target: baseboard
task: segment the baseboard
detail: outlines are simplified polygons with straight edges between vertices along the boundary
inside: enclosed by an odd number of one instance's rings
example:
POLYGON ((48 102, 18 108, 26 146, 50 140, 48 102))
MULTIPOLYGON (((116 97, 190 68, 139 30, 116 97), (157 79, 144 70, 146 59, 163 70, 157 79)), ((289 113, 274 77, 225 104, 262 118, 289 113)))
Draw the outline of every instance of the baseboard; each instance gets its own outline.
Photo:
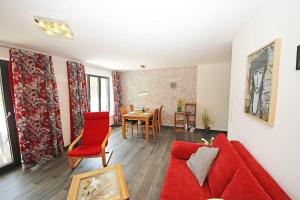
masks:
MULTIPOLYGON (((221 130, 217 130, 211 129, 209 133, 215 133, 213 134, 221 133, 225 134, 227 136, 228 131, 221 130)), ((207 130, 200 128, 196 128, 196 130, 201 132, 205 132, 207 130)))
MULTIPOLYGON (((222 130, 217 130, 211 129, 209 133, 212 134, 222 133, 226 135, 227 136, 228 131, 222 130)), ((174 128, 174 126, 172 125, 166 124, 161 125, 166 128, 174 128)), ((196 128, 196 131, 202 132, 206 132, 206 130, 201 128, 196 128)), ((109 127, 119 127, 122 125, 114 125, 114 124, 109 127)))

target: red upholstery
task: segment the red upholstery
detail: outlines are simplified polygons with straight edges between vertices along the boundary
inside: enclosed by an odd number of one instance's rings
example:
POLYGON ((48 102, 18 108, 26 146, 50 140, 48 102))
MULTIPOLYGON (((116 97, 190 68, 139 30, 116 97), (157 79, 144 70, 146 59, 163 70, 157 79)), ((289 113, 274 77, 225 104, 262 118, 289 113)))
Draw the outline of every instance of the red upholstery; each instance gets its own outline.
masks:
POLYGON ((99 155, 101 152, 101 145, 103 141, 108 133, 109 129, 109 113, 107 112, 87 112, 85 113, 84 114, 84 126, 82 140, 82 144, 74 149, 72 151, 68 152, 68 156, 76 157, 89 156, 99 155))
POLYGON ((191 154, 195 153, 198 149, 200 147, 205 145, 198 143, 194 143, 179 141, 175 141, 172 146, 171 151, 172 156, 173 156, 178 159, 182 159, 187 160, 190 158, 191 154))
MULTIPOLYGON (((161 200, 185 200, 183 199, 190 200, 206 200, 209 195, 209 191, 207 181, 203 187, 199 187, 199 184, 197 180, 188 168, 186 164, 186 160, 178 159, 172 156, 168 167, 166 176, 163 188, 161 194, 161 200)), ((177 145, 173 144, 173 147, 177 145)))
POLYGON ((245 165, 240 157, 228 140, 224 134, 218 134, 215 139, 213 143, 213 146, 219 148, 219 152, 216 158, 208 176, 208 181, 212 197, 220 197, 234 175, 237 169, 245 165))
POLYGON ((247 166, 251 171, 256 178, 264 189, 273 200, 287 200, 291 199, 289 197, 274 180, 269 174, 255 159, 239 141, 231 141, 231 142, 233 146, 239 154, 247 166))
POLYGON ((171 158, 168 166, 164 183, 161 194, 161 200, 188 200, 214 198, 219 198, 223 195, 226 200, 240 200, 244 199, 253 200, 273 199, 277 200, 282 199, 290 199, 274 181, 246 150, 240 143, 232 141, 233 145, 228 141, 225 135, 219 134, 213 142, 213 146, 220 148, 218 155, 211 169, 206 182, 204 183, 204 187, 201 188, 198 182, 186 165, 186 161, 192 153, 196 152, 198 148, 203 145, 194 143, 174 141, 172 145, 171 150, 171 158))
POLYGON ((221 197, 222 199, 231 200, 271 200, 271 199, 258 182, 250 171, 250 170, 245 167, 246 168, 241 168, 237 170, 234 176, 227 187, 226 188, 221 197))
POLYGON ((68 153, 68 156, 75 157, 80 157, 93 156, 100 155, 101 153, 101 145, 97 144, 99 145, 81 145, 74 149, 68 153))

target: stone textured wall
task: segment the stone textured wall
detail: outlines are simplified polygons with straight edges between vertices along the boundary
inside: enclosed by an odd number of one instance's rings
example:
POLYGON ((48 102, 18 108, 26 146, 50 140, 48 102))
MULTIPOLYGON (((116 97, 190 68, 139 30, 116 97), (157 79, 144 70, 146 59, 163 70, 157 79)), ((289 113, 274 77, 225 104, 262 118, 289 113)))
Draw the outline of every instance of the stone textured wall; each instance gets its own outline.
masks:
POLYGON ((182 98, 185 99, 185 102, 196 102, 197 67, 183 67, 181 68, 160 69, 156 70, 145 70, 135 71, 121 72, 121 78, 123 101, 123 105, 133 104, 135 107, 140 106, 147 108, 153 109, 158 108, 163 105, 162 117, 164 125, 174 125, 174 113, 176 109, 176 103, 178 98, 182 98), (138 96, 138 92, 141 90, 147 91, 149 94, 146 96, 138 96), (176 82, 177 87, 173 89, 170 84, 176 82))

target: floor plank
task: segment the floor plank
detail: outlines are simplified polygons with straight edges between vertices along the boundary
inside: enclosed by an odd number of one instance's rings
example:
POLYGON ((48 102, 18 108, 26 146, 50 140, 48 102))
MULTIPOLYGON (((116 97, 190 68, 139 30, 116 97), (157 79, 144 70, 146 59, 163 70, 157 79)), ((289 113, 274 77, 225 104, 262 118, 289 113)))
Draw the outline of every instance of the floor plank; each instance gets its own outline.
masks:
MULTIPOLYGON (((141 138, 140 134, 135 133, 133 137, 129 134, 127 140, 121 139, 121 128, 114 128, 113 132, 109 140, 108 149, 114 151, 111 159, 110 164, 118 163, 122 164, 131 199, 134 200, 145 199, 154 200, 159 199, 159 197, 164 180, 166 168, 170 157, 170 148, 173 141, 177 140, 195 142, 201 142, 201 137, 208 138, 212 136, 202 133, 174 133, 172 128, 164 127, 159 135, 159 138, 155 142, 151 136, 149 144, 145 144, 145 140, 141 138)), ((102 168, 101 158, 84 159, 75 170, 71 170, 68 166, 66 155, 53 160, 33 170, 23 171, 19 168, 10 171, 0 175, 0 199, 11 200, 9 199, 52 200, 66 199, 71 181, 72 174, 73 175, 100 168, 102 168)))

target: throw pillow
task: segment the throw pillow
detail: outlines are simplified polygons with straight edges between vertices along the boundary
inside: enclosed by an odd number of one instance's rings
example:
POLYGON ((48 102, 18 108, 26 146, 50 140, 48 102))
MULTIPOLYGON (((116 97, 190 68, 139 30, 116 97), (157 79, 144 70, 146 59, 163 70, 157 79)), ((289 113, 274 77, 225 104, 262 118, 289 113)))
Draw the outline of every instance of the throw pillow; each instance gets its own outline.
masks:
POLYGON ((214 160, 218 153, 219 149, 220 148, 208 147, 205 146, 198 148, 197 152, 191 155, 190 159, 186 161, 188 167, 194 175, 198 181, 201 187, 202 187, 205 180, 208 174, 214 160))
POLYGON ((271 200, 270 196, 267 194, 259 183, 249 169, 245 168, 239 168, 236 172, 231 181, 227 186, 223 193, 221 197, 227 200, 239 200, 243 199, 250 200, 271 200))

